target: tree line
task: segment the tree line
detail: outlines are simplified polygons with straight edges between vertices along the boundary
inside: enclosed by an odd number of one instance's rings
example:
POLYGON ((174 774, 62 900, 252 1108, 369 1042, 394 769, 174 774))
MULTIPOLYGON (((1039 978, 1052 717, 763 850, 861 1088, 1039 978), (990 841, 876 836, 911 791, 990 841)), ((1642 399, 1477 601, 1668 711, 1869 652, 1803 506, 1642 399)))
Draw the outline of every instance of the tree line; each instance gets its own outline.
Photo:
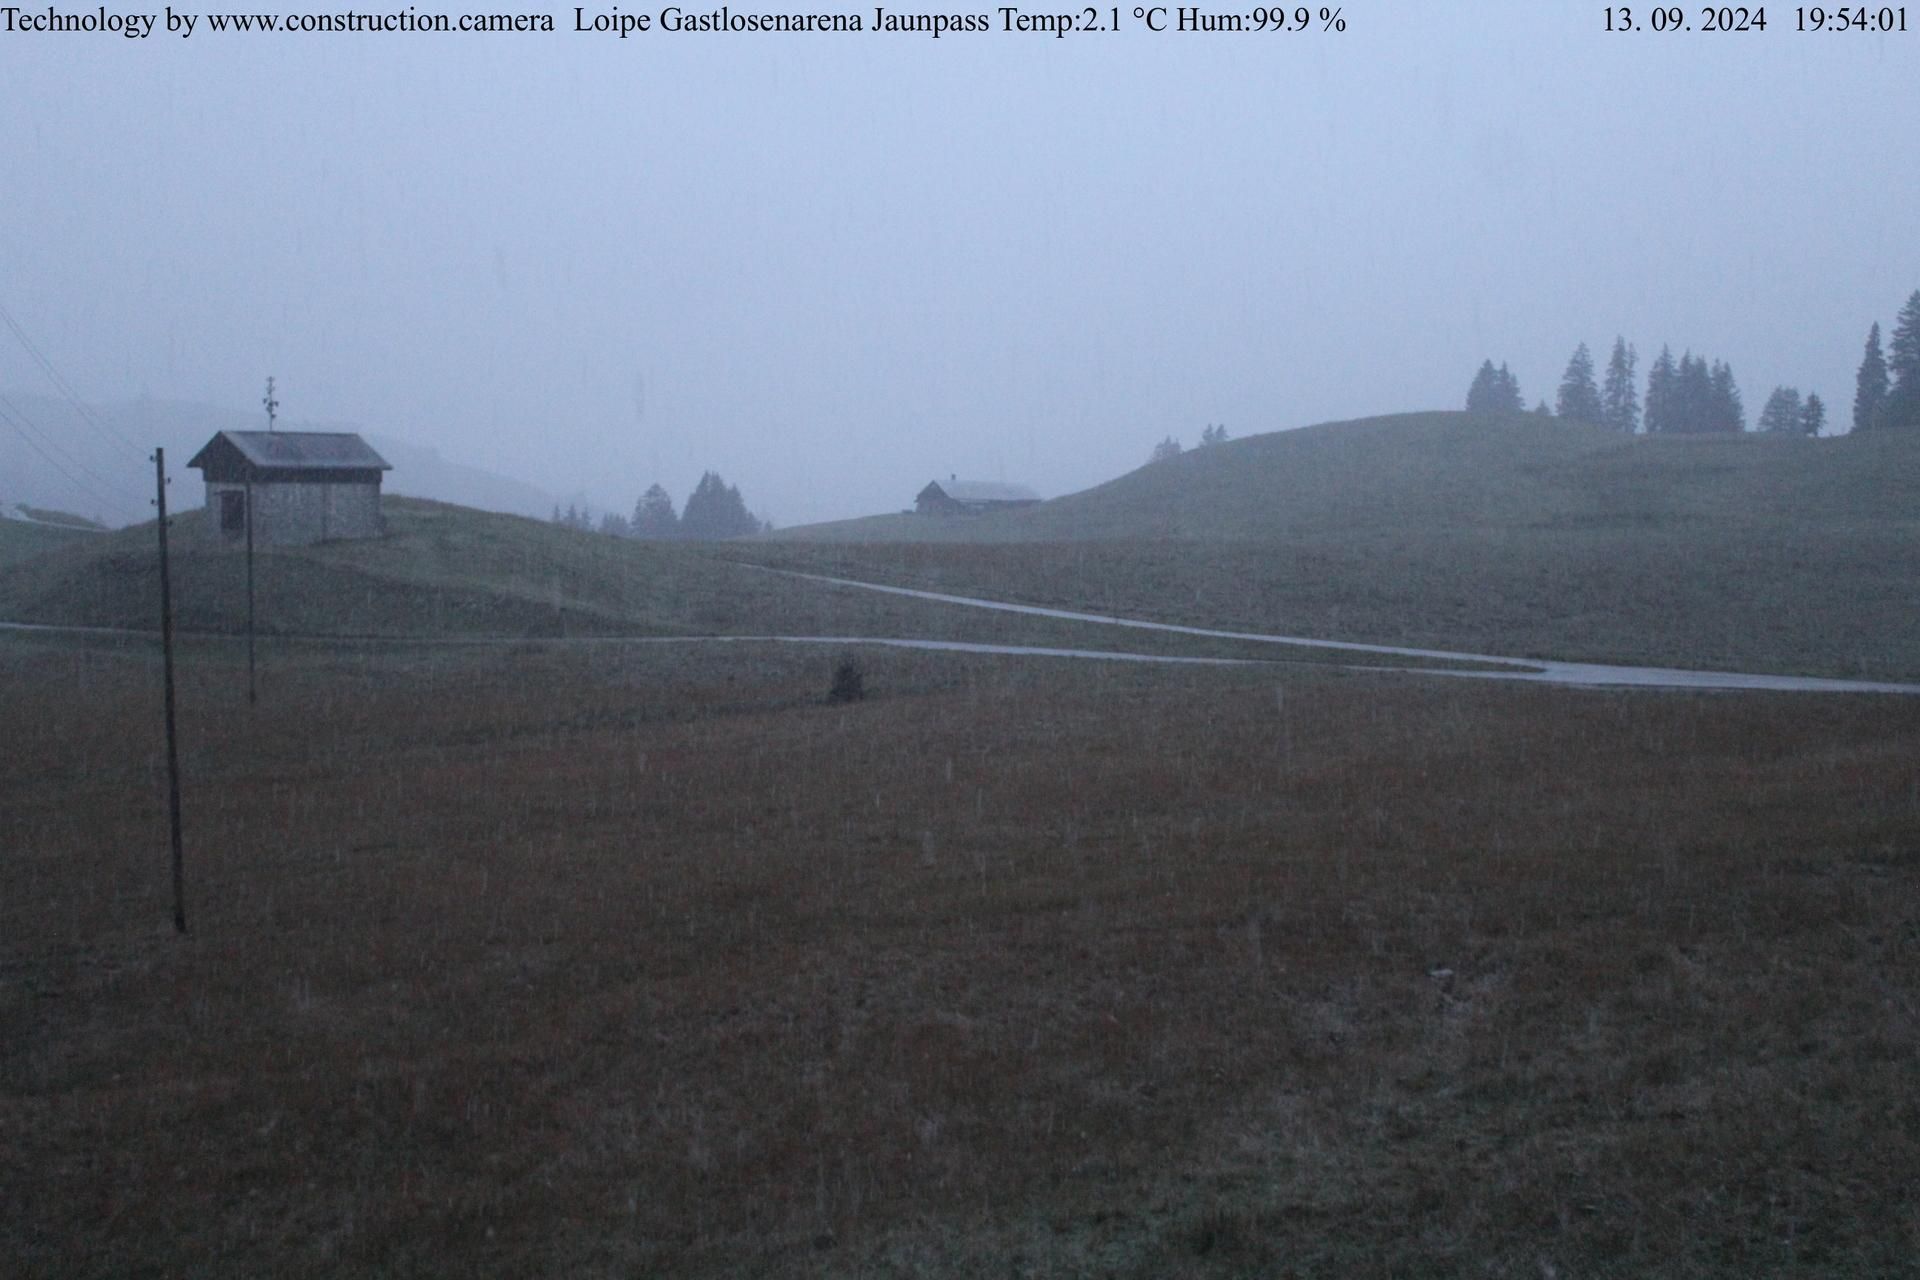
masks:
MULTIPOLYGON (((1730 364, 1684 351, 1677 361, 1666 344, 1648 371, 1643 402, 1638 391, 1636 348, 1617 336, 1605 374, 1597 379, 1592 353, 1582 341, 1569 359, 1551 411, 1542 399, 1534 413, 1607 427, 1628 434, 1737 433, 1747 430, 1742 397, 1730 364)), ((1872 324, 1857 378, 1852 424, 1854 430, 1920 429, 1920 290, 1914 292, 1900 312, 1889 347, 1882 353, 1879 323, 1872 324)), ((1770 394, 1754 427, 1759 432, 1819 436, 1826 427, 1827 409, 1820 395, 1778 385, 1770 394)), ((1490 359, 1483 361, 1469 388, 1465 407, 1471 412, 1514 415, 1526 411, 1518 381, 1504 362, 1496 368, 1490 359)))
MULTIPOLYGON (((1594 358, 1585 342, 1578 344, 1566 367, 1551 410, 1543 399, 1535 408, 1535 414, 1607 427, 1625 433, 1739 432, 1745 429, 1743 402, 1730 364, 1685 351, 1677 360, 1665 345, 1647 374, 1644 405, 1638 389, 1636 348, 1617 336, 1604 375, 1596 377, 1594 358)), ((1466 406, 1470 412, 1516 414, 1525 411, 1518 381, 1504 362, 1497 369, 1489 359, 1482 364, 1469 389, 1466 406)))
MULTIPOLYGON (((1183 451, 1183 446, 1177 438, 1169 435, 1152 448, 1149 462, 1162 462, 1179 456, 1183 451)), ((1198 447, 1206 447, 1227 442, 1229 436, 1225 424, 1207 424, 1201 433, 1198 447)))
POLYGON ((631 517, 608 511, 595 521, 590 513, 570 504, 564 512, 556 505, 552 517, 554 523, 582 530, 594 530, 610 536, 646 539, 684 539, 715 540, 772 532, 773 524, 750 513, 737 487, 726 483, 718 473, 707 470, 677 514, 670 494, 656 482, 637 499, 631 517))

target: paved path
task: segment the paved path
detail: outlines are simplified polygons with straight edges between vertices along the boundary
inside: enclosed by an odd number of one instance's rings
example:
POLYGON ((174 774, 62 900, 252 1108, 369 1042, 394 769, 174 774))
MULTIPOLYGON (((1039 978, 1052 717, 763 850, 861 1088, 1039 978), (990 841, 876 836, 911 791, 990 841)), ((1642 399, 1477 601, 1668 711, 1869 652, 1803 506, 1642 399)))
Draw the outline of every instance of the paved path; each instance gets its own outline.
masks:
POLYGON ((1522 658, 1204 628, 997 601, 778 569, 764 569, 787 577, 944 603, 1058 619, 1211 638, 1339 651, 1473 663, 1498 669, 1426 668, 1384 668, 1391 670, 1457 678, 1523 681, 1587 687, 1633 687, 1667 689, 1863 693, 1920 695, 1920 684, 1628 666, 1522 658))
MULTIPOLYGON (((338 645, 446 647, 490 647, 557 644, 614 646, 765 643, 819 646, 877 646, 919 650, 1017 656, 1031 656, 1187 665, 1230 666, 1265 666, 1264 659, 1177 655, 913 638, 857 636, 738 635, 637 636, 357 636, 289 635, 275 633, 260 638, 272 641, 338 645)), ((0 632, 113 637, 159 640, 159 630, 58 624, 40 624, 0 621, 0 632)), ((245 636, 233 633, 175 630, 176 638, 240 640, 245 636)))

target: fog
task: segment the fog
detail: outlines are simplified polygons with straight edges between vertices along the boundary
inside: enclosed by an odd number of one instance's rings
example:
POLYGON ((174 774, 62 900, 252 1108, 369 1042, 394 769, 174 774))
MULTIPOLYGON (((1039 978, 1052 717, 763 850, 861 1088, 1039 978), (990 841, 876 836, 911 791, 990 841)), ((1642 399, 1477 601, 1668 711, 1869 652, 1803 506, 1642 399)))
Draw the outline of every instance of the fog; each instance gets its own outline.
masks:
MULTIPOLYGON (((621 512, 654 480, 681 499, 712 468, 780 525, 901 509, 935 475, 1020 481, 1052 497, 1137 467, 1155 441, 1224 422, 1235 436, 1375 413, 1458 406, 1481 359, 1510 362, 1528 400, 1549 399, 1575 343, 1635 342, 1644 371, 1662 342, 1731 362, 1752 417, 1775 383, 1820 392, 1843 428, 1863 339, 1920 284, 1920 9, 1907 35, 1797 34, 1792 7, 1769 6, 1765 34, 1605 34, 1602 5, 1348 1, 1345 31, 1277 34, 1009 33, 960 34, 584 34, 556 7, 554 34, 100 34, 0 32, 0 303, 80 399, 184 401, 252 412, 273 374, 285 424, 344 423, 621 512)), ((14 333, 0 329, 0 391, 60 394, 14 333)), ((105 439, 77 441, 141 486, 145 454, 105 439)))

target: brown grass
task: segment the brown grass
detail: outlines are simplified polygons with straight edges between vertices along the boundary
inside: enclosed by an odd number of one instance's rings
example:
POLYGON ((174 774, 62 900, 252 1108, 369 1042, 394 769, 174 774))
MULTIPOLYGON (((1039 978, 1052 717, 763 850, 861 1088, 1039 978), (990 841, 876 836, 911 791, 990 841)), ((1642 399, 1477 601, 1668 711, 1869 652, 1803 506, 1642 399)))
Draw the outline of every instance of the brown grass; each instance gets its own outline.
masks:
POLYGON ((225 648, 195 650, 181 692, 191 936, 169 931, 156 668, 143 649, 0 645, 10 740, 0 770, 0 1243, 24 1274, 1706 1275, 1901 1273, 1920 1250, 1912 1177, 1920 1165, 1920 704, 1896 699, 1586 693, 1371 677, 1130 668, 868 653, 866 701, 826 707, 832 655, 770 648, 276 654, 250 714, 225 648))

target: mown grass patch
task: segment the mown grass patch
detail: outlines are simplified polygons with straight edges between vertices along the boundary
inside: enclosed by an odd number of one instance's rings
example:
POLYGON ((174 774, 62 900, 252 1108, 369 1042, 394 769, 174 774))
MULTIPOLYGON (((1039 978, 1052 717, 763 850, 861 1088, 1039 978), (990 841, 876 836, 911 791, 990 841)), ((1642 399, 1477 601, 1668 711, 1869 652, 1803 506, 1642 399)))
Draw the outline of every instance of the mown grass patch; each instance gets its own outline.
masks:
POLYGON ((190 937, 170 935, 154 660, 138 649, 0 642, 11 749, 0 765, 0 1240, 22 1273, 1057 1274, 1890 1274, 1908 1265, 1920 1231, 1909 1189, 1920 1146, 1910 1064, 1920 1044, 1920 720, 1909 699, 1669 695, 1427 685, 1382 677, 1128 668, 894 653, 864 655, 866 699, 829 706, 832 654, 746 646, 310 651, 282 661, 251 713, 229 656, 203 650, 182 676, 190 937))

